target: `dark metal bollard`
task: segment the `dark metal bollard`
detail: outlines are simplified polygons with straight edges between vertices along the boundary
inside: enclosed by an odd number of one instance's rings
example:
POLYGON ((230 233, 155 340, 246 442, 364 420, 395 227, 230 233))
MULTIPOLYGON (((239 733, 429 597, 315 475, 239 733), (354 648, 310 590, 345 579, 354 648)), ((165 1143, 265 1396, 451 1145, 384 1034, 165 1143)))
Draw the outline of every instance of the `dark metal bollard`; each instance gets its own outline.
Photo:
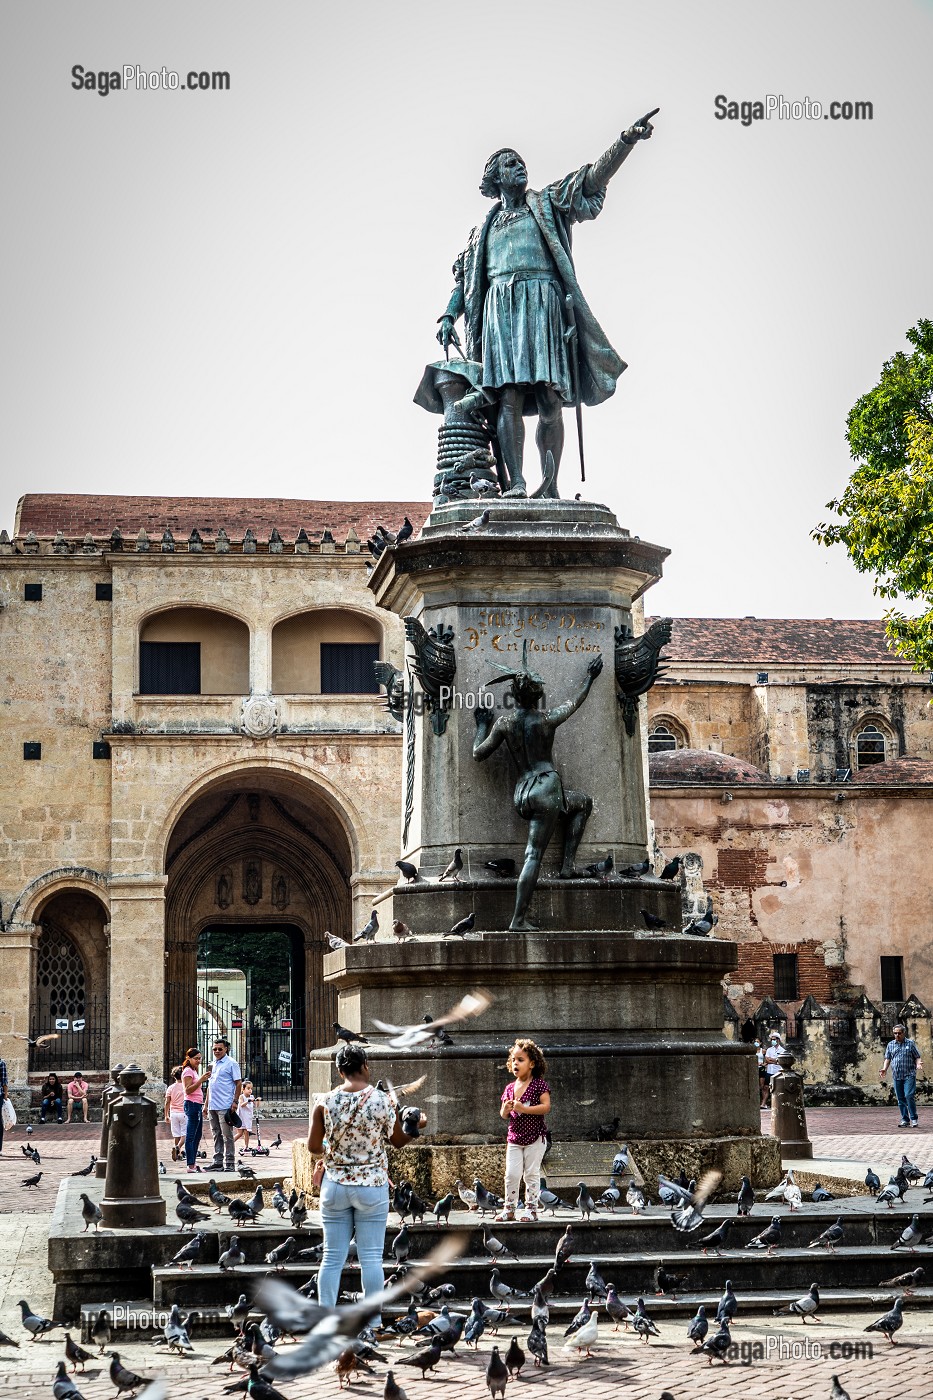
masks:
POLYGON ((139 1092, 147 1076, 141 1068, 132 1064, 120 1073, 122 1093, 111 1108, 105 1193, 100 1203, 104 1226, 120 1228, 143 1228, 166 1224, 166 1205, 160 1190, 156 1137, 158 1110, 156 1103, 139 1092))
POLYGON ((124 1068, 123 1064, 118 1064, 111 1069, 111 1083, 105 1087, 102 1093, 102 1123, 98 1159, 95 1169, 95 1176, 102 1179, 106 1177, 107 1158, 110 1122, 110 1109, 114 1100, 122 1095, 123 1090, 119 1082, 119 1076, 124 1068))
POLYGON ((813 1157, 813 1148, 808 1136, 803 1096, 803 1080, 800 1074, 791 1069, 796 1057, 786 1049, 778 1057, 782 1072, 774 1076, 772 1083, 772 1098, 771 1135, 780 1142, 782 1159, 805 1159, 813 1157))

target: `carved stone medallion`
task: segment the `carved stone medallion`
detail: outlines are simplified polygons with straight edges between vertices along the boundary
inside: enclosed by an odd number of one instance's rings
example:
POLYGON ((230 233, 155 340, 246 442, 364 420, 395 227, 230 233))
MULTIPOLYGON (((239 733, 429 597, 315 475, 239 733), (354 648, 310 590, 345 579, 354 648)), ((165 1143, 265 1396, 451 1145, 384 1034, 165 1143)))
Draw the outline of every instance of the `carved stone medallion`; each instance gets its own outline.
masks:
POLYGON ((240 722, 245 733, 256 739, 271 737, 277 732, 280 721, 279 707, 276 701, 267 695, 254 695, 242 700, 240 722))

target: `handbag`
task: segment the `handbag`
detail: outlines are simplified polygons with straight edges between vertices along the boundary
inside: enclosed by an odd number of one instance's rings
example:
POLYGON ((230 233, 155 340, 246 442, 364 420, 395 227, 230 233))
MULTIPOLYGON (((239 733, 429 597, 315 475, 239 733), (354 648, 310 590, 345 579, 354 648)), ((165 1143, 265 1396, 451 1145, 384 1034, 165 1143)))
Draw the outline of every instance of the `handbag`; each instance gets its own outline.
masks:
POLYGON ((242 1128, 242 1123, 241 1118, 234 1108, 230 1107, 224 1114, 224 1119, 227 1125, 236 1128, 242 1128))
MULTIPOLYGON (((325 1172, 325 1158, 323 1154, 315 1163, 312 1174, 312 1185, 315 1191, 320 1192, 325 1172)), ((373 1091, 371 1086, 359 1098, 346 1122, 342 1125, 344 1129, 350 1126, 357 1110, 361 1108, 373 1091)), ((330 1148, 333 1149, 334 1139, 330 1143, 330 1148)))
POLYGON ((16 1125, 17 1119, 16 1111, 12 1102, 7 1096, 2 1100, 2 1119, 4 1130, 10 1130, 16 1125))

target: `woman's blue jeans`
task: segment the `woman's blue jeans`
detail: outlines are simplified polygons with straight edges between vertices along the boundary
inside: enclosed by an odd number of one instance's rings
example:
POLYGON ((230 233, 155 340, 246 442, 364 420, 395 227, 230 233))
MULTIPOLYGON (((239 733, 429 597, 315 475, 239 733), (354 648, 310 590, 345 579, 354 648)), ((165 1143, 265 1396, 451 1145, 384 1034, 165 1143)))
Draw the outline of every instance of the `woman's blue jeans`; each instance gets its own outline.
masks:
POLYGON ((198 1148, 202 1134, 202 1127, 203 1107, 201 1103, 186 1101, 184 1105, 184 1109, 187 1122, 186 1126, 185 1149, 186 1162, 189 1167, 196 1165, 198 1148))
POLYGON ((46 1122, 45 1116, 48 1109, 54 1108, 58 1121, 62 1121, 62 1100, 59 1096, 54 1098, 46 1097, 42 1102, 40 1109, 40 1122, 46 1122))
POLYGON ((322 1305, 332 1307, 336 1305, 342 1273, 347 1257, 351 1240, 355 1234, 364 1294, 373 1295, 381 1291, 384 1285, 383 1258, 389 1206, 388 1186, 344 1185, 333 1180, 325 1173, 321 1187, 320 1206, 324 1243, 322 1262, 317 1281, 318 1299, 322 1305))

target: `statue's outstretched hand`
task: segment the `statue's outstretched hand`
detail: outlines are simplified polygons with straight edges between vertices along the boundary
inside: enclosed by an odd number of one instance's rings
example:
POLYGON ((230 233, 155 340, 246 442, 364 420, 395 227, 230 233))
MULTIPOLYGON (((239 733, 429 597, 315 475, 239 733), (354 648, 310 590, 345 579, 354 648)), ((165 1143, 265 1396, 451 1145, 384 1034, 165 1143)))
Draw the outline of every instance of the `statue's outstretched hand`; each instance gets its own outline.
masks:
POLYGON ((446 352, 452 344, 462 354, 461 344, 455 328, 455 322, 453 317, 445 315, 441 318, 439 328, 436 334, 437 339, 446 352))
POLYGON ((650 119, 661 109, 656 108, 641 118, 623 133, 624 138, 630 145, 640 140, 650 139, 654 129, 650 119))
POLYGON ((476 727, 480 734, 485 735, 491 728, 494 722, 495 715, 493 710, 482 706, 477 706, 474 712, 474 716, 476 727))
POLYGON ((587 669, 590 676, 594 679, 600 674, 603 668, 603 658, 601 654, 597 654, 589 663, 587 669))

